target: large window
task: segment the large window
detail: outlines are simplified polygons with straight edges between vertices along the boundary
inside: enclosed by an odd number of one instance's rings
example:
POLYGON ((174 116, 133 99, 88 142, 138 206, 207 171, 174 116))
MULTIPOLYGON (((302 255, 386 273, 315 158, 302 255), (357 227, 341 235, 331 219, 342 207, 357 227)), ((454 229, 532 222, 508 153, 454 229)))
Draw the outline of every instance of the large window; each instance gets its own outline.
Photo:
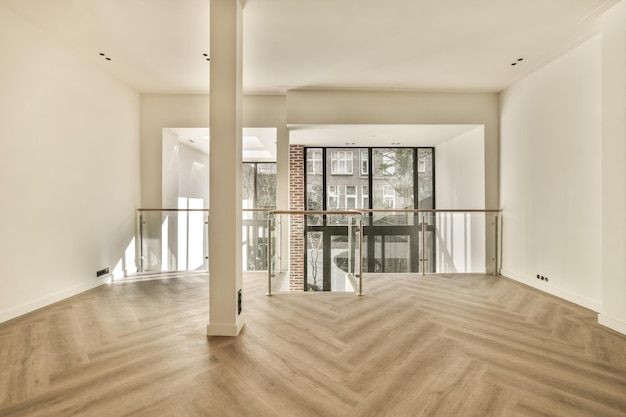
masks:
MULTIPOLYGON (((367 215, 364 230, 364 270, 368 272, 419 272, 419 254, 424 241, 430 250, 433 240, 431 228, 423 241, 418 227, 418 217, 412 212, 395 211, 415 208, 434 209, 434 185, 433 148, 306 148, 306 210, 341 211, 355 209, 373 209, 382 211, 367 215)), ((307 259, 305 263, 307 289, 340 290, 345 284, 345 269, 348 262, 346 225, 350 215, 307 215, 305 235, 307 259)))

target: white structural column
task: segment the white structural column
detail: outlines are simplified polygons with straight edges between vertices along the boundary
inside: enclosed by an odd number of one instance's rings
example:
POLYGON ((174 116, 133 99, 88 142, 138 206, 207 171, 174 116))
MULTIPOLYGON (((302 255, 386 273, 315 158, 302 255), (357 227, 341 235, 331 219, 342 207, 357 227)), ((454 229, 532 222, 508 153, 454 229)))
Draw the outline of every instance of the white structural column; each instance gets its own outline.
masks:
POLYGON ((241 185, 242 151, 242 8, 240 0, 211 0, 210 6, 210 193, 209 240, 209 322, 206 333, 210 336, 237 336, 244 324, 244 315, 239 310, 239 293, 242 289, 242 220, 241 185))
POLYGON ((602 30, 602 111, 603 115, 602 134, 602 220, 603 224, 602 273, 602 309, 599 319, 600 323, 626 334, 626 151, 626 1, 622 1, 604 14, 602 30))
MULTIPOLYGON (((289 133, 286 124, 278 127, 277 132, 276 152, 277 158, 276 193, 276 208, 284 210, 289 209, 289 133)), ((287 271, 289 266, 289 231, 287 226, 288 222, 288 217, 283 216, 282 219, 284 226, 279 229, 282 234, 279 240, 281 246, 280 251, 279 264, 275 266, 280 271, 287 271)))

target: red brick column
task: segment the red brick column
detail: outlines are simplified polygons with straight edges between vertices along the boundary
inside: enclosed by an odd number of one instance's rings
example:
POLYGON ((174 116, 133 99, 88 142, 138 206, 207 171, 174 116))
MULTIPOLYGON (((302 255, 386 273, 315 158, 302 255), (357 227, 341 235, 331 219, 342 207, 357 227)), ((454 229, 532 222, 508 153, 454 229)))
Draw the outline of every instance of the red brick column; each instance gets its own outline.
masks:
MULTIPOLYGON (((289 262, 289 277, 290 290, 299 291, 304 290, 304 216, 300 215, 291 215, 289 221, 290 227, 289 231, 290 237, 289 262)), ((305 162, 304 147, 297 145, 290 145, 289 155, 290 155, 289 165, 290 169, 289 174, 289 190, 290 194, 289 201, 289 210, 304 210, 305 195, 304 182, 304 177, 305 173, 304 166, 305 162)))

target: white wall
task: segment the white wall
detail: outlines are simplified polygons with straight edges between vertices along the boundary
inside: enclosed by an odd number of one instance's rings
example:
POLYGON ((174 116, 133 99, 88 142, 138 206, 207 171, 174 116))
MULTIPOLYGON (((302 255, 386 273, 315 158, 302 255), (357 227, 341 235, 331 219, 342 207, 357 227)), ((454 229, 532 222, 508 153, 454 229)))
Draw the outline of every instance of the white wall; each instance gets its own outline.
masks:
POLYGON ((0 6, 0 164, 0 217, 3 221, 0 239, 0 322, 101 284, 104 280, 96 279, 96 271, 108 267, 112 271, 134 270, 134 242, 135 222, 140 190, 139 163, 139 95, 100 70, 97 62, 86 61, 4 7, 0 6))
POLYGON ((601 40, 599 34, 509 88, 501 94, 501 139, 500 184, 501 206, 504 211, 502 274, 598 311, 601 303, 602 237, 601 200, 601 40), (536 274, 547 276, 550 282, 536 280, 536 274))
POLYGON ((485 207, 485 178, 484 139, 484 127, 477 127, 471 131, 436 146, 435 155, 436 185, 436 207, 440 209, 481 209, 498 207, 485 207))
POLYGON ((177 135, 169 129, 162 129, 162 174, 162 201, 160 206, 150 207, 151 208, 177 208, 178 203, 179 185, 179 159, 178 155, 179 147, 179 140, 177 135))
POLYGON ((209 208, 209 160, 208 155, 181 143, 178 148, 179 166, 178 176, 179 180, 178 193, 179 197, 204 200, 204 208, 209 208))
POLYGON ((162 168, 163 172, 162 199, 162 208, 178 208, 178 198, 190 198, 203 200, 203 208, 209 208, 209 160, 208 155, 180 142, 179 137, 169 129, 163 129, 162 168))
POLYGON ((602 32, 602 106, 603 110, 602 125, 602 249, 602 287, 603 303, 599 322, 614 329, 626 334, 626 2, 622 1, 603 16, 602 32))
MULTIPOLYGON (((482 209, 495 207, 485 207, 485 192, 484 127, 480 126, 471 131, 438 145, 435 150, 436 206, 439 209, 482 209)), ((484 273, 486 269, 486 216, 481 213, 438 213, 437 218, 437 228, 436 232, 437 244, 437 272, 467 272, 484 273)), ((491 270, 495 270, 495 265, 490 265, 491 270)))

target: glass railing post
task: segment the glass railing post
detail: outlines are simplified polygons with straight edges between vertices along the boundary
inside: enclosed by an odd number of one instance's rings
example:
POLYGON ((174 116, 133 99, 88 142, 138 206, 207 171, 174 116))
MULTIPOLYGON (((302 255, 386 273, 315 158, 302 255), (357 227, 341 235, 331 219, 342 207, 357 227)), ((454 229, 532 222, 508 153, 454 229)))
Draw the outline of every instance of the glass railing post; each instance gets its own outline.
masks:
POLYGON ((496 214, 494 222, 495 224, 495 243, 494 241, 495 247, 495 270, 494 275, 500 275, 500 220, 500 216, 496 214))
POLYGON ((358 272, 359 283, 358 296, 363 296, 363 223, 362 214, 357 218, 359 247, 358 272))
POLYGON ((143 272, 144 270, 144 257, 143 236, 143 216, 142 212, 139 212, 139 272, 143 272))
POLYGON ((272 263, 271 265, 272 255, 271 245, 272 237, 272 218, 274 216, 270 213, 268 213, 267 220, 267 243, 268 243, 266 252, 267 256, 267 271, 268 287, 266 295, 271 297, 272 293, 272 263))
POLYGON ((204 225, 205 223, 203 240, 205 245, 206 250, 204 256, 204 258, 206 262, 207 271, 208 273, 209 267, 208 263, 209 261, 209 249, 208 245, 209 239, 209 217, 207 213, 207 215, 204 222, 204 225))
POLYGON ((485 227, 485 272, 494 275, 499 275, 500 253, 501 248, 499 242, 501 233, 500 228, 500 212, 486 212, 484 221, 485 227))
POLYGON ((422 214, 421 224, 421 260, 420 258, 421 263, 422 275, 425 275, 427 258, 426 255, 426 235, 427 227, 426 218, 425 214, 422 214))
POLYGON ((347 274, 354 276, 353 263, 353 258, 355 254, 355 250, 353 238, 354 228, 353 222, 354 218, 352 216, 348 216, 347 221, 348 250, 347 259, 348 264, 347 267, 347 274))
POLYGON ((347 253, 346 257, 347 261, 346 275, 352 289, 357 295, 362 295, 362 225, 362 213, 347 215, 346 219, 347 233, 347 253), (360 281, 356 281, 357 277, 360 281))
MULTIPOLYGON (((274 253, 274 262, 273 266, 274 276, 278 277, 282 270, 281 266, 283 257, 282 246, 282 221, 280 216, 277 218, 274 217, 274 228, 276 233, 274 235, 274 243, 269 239, 269 243, 274 253)), ((269 211, 265 214, 269 217, 273 215, 269 211)))

